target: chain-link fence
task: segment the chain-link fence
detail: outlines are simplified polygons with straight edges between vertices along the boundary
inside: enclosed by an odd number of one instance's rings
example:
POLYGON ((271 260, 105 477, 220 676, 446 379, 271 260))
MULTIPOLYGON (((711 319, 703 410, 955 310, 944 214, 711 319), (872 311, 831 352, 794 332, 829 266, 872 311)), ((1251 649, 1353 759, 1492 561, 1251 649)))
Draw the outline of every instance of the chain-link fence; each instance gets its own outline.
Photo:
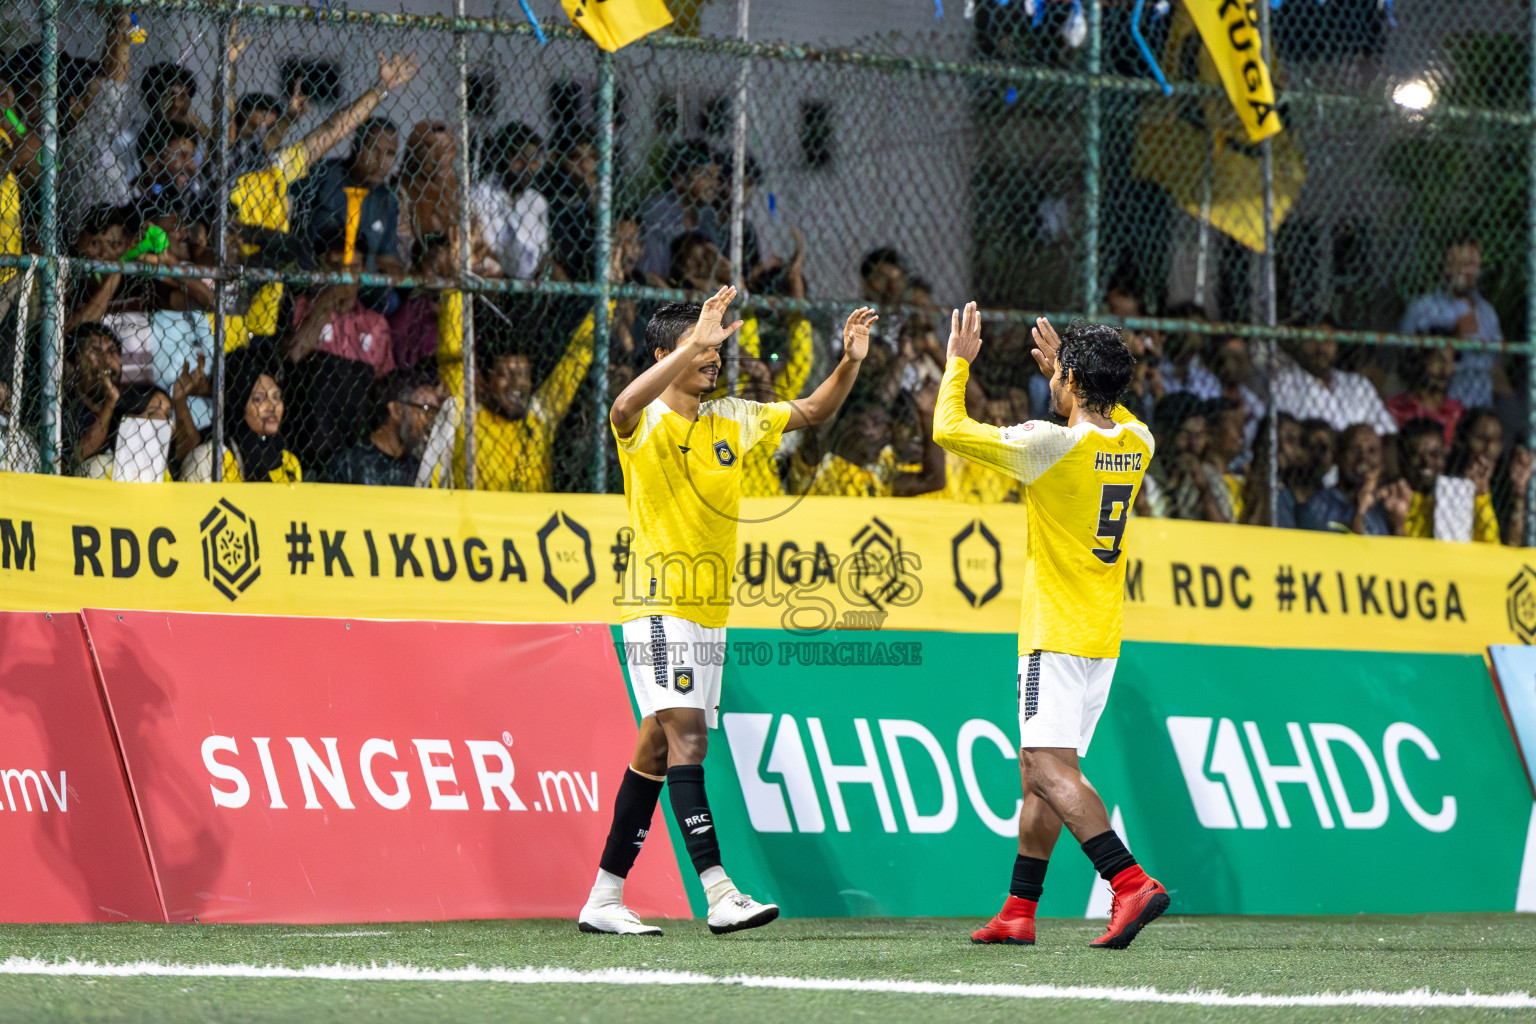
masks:
POLYGON ((1038 0, 833 5, 797 0, 674 3, 675 26, 606 55, 549 0, 532 4, 542 28, 495 8, 425 14, 183 0, 85 5, 49 0, 7 7, 0 25, 6 166, 0 201, 0 468, 136 480, 293 480, 572 491, 622 487, 606 416, 607 401, 648 364, 644 327, 657 305, 737 283, 747 326, 731 349, 725 387, 761 398, 807 394, 839 357, 841 321, 859 303, 882 308, 876 342, 844 414, 748 473, 750 493, 940 494, 965 500, 1018 500, 1017 486, 935 453, 925 430, 952 306, 975 297, 987 311, 987 342, 968 401, 973 416, 1000 424, 1053 415, 1048 388, 1027 353, 1034 314, 1122 323, 1138 360, 1130 403, 1160 438, 1139 514, 1519 542, 1529 514, 1530 333, 1536 229, 1531 43, 1536 4, 1499 0, 1395 7, 1380 0, 1304 0, 1237 11, 1269 25, 1282 133, 1250 143, 1184 4, 1038 0))

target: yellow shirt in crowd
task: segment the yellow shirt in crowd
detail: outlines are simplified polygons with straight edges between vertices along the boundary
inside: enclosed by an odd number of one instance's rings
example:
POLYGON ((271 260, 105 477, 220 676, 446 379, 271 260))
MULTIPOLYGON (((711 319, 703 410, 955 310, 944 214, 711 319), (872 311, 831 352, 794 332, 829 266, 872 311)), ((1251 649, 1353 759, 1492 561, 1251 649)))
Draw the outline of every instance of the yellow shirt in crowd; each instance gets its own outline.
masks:
MULTIPOLYGON (((521 420, 508 420, 479 405, 476 411, 475 430, 476 488, 483 490, 539 492, 552 490, 552 445, 558 425, 565 416, 593 360, 594 317, 590 312, 574 333, 563 356, 531 398, 526 415, 521 420)), ((464 434, 459 431, 454 458, 455 486, 465 487, 464 434)))
POLYGON ((1117 658, 1123 626, 1122 608, 1126 560, 1121 547, 1126 521, 1155 448, 1151 432, 1122 406, 1114 409, 1114 430, 1102 430, 1084 422, 1070 429, 1041 420, 1004 428, 980 423, 967 417, 964 400, 970 365, 964 359, 950 358, 941 386, 934 416, 934 440, 944 448, 1012 475, 1023 484, 1028 530, 1018 652, 1049 651, 1090 658, 1117 658))
POLYGON ((893 483, 899 471, 894 447, 885 446, 872 465, 859 465, 829 451, 824 455, 805 493, 812 496, 889 497, 893 495, 893 483))
MULTIPOLYGON (((11 256, 18 256, 23 252, 20 207, 20 191, 15 175, 8 173, 0 182, 0 253, 11 256)), ((15 276, 16 270, 12 268, 0 268, 0 283, 8 282, 15 276)))
MULTIPOLYGON (((946 452, 946 468, 945 485, 943 489, 922 494, 917 497, 975 503, 1020 502, 1022 487, 1019 482, 1009 475, 951 452, 946 452)), ((920 465, 915 471, 921 471, 920 465)))
MULTIPOLYGON (((290 229, 288 192, 291 185, 306 175, 310 167, 305 146, 301 143, 280 149, 266 168, 238 176, 229 193, 240 224, 267 230, 286 232, 290 229)), ((244 315, 226 316, 226 351, 246 345, 251 335, 276 335, 283 288, 282 284, 272 283, 258 289, 244 315)), ((245 255, 251 255, 256 249, 249 246, 245 255)))
MULTIPOLYGON (((774 393, 778 399, 788 401, 799 397, 809 377, 813 358, 813 339, 811 325, 805 317, 793 316, 789 323, 789 341, 785 359, 773 374, 774 393)), ((773 496, 784 493, 784 487, 774 460, 774 450, 760 444, 744 455, 742 496, 751 497, 773 496)), ((755 317, 745 321, 739 333, 742 356, 761 359, 761 340, 759 322, 755 317)))
MULTIPOLYGON (((1434 538, 1434 519, 1435 501, 1434 496, 1414 492, 1404 522, 1406 536, 1430 539, 1434 538)), ((1500 544, 1500 532, 1496 514, 1490 494, 1474 495, 1472 538, 1474 542, 1500 544)))

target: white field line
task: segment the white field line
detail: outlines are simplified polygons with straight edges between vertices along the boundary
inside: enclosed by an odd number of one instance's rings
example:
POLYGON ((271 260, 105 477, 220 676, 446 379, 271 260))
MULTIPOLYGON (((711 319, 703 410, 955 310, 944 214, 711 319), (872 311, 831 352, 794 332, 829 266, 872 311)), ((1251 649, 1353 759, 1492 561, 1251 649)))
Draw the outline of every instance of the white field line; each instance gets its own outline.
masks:
POLYGON ((585 971, 550 967, 425 969, 395 964, 359 966, 342 964, 290 967, 231 964, 184 965, 145 961, 119 964, 12 957, 0 963, 0 975, 106 978, 146 977, 459 983, 492 983, 516 985, 575 984, 650 986, 735 986, 764 989, 980 997, 1034 1000, 1064 1000, 1236 1007, 1351 1007, 1536 1009, 1536 997, 1527 991, 1503 994, 1445 993, 1422 989, 1399 992, 1365 991, 1295 995, 1234 994, 1218 991, 1162 992, 1148 987, 1141 988, 860 979, 828 979, 744 976, 719 977, 689 972, 616 968, 585 971))
POLYGON ((342 938, 388 936, 395 933, 388 931, 348 931, 346 932, 318 932, 284 933, 278 937, 285 938, 342 938))

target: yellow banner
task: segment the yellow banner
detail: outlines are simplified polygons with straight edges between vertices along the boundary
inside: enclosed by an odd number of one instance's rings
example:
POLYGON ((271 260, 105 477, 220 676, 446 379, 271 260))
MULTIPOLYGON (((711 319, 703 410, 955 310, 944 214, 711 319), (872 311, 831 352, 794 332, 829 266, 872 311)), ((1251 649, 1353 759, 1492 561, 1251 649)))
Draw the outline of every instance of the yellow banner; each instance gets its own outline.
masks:
MULTIPOLYGON (((300 484, 140 485, 0 473, 0 609, 71 611, 85 606, 311 616, 514 621, 616 621, 645 591, 634 580, 654 574, 630 562, 628 517, 620 496, 552 494, 526 495, 300 484)), ((1133 520, 1127 532, 1126 638, 1186 644, 1473 653, 1492 643, 1529 642, 1536 636, 1536 576, 1518 549, 1390 538, 1367 538, 1161 520, 1133 520)), ((799 630, 935 630, 1012 634, 1018 625, 1025 519, 1023 507, 905 499, 783 498, 743 501, 737 561, 718 588, 712 566, 698 567, 696 591, 672 599, 728 601, 732 626, 799 630)))
POLYGON ((1204 42, 1230 100, 1247 131, 1250 140, 1256 143, 1282 130, 1269 70, 1263 57, 1258 20, 1258 0, 1185 0, 1185 4, 1204 42))
POLYGON ((572 21, 586 32, 600 48, 612 52, 672 22, 672 18, 662 0, 563 0, 562 5, 572 21))

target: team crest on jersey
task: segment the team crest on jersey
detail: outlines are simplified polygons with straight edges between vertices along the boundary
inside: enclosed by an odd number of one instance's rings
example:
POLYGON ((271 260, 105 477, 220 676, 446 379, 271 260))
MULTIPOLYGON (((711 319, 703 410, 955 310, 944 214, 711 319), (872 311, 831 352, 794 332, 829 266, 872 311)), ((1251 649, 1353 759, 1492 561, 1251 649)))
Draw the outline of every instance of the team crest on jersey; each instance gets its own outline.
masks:
POLYGON ((673 672, 673 687, 678 693, 685 694, 691 693, 694 687, 694 676, 691 668, 676 668, 673 672))
POLYGON ((725 467, 729 467, 733 465, 737 457, 726 440, 719 440, 714 445, 714 451, 720 464, 725 467))

